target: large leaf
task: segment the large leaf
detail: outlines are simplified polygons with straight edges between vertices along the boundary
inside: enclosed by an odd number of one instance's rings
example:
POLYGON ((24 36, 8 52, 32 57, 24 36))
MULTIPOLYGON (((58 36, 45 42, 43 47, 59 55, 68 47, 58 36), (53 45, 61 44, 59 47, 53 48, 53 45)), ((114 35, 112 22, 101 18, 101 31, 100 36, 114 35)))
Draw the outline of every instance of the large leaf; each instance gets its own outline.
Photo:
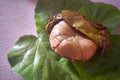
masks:
POLYGON ((90 4, 86 4, 81 7, 78 11, 84 15, 90 20, 94 23, 99 24, 101 24, 108 27, 110 32, 111 32, 115 29, 118 24, 120 24, 120 11, 115 7, 111 5, 103 3, 88 3, 90 4))
POLYGON ((15 71, 19 74, 26 80, 119 80, 120 78, 120 62, 119 64, 120 59, 120 55, 119 51, 120 47, 120 36, 116 35, 112 35, 111 38, 111 42, 112 46, 110 50, 106 55, 102 56, 97 56, 87 62, 71 62, 63 58, 58 57, 50 48, 49 45, 47 38, 47 36, 41 33, 38 39, 36 37, 32 36, 24 36, 19 39, 16 43, 15 45, 8 54, 8 58, 10 63, 15 71))
POLYGON ((77 10, 85 4, 90 3, 92 3, 88 0, 38 0, 38 1, 35 11, 35 17, 37 28, 37 32, 40 33, 40 32, 45 26, 45 25, 50 17, 64 9, 77 10))

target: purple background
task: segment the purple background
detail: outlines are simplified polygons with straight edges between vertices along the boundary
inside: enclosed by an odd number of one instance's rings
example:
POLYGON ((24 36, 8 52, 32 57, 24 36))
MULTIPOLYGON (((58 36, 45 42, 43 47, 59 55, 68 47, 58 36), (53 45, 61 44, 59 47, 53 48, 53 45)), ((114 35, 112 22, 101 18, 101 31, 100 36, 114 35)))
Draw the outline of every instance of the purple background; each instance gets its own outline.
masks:
MULTIPOLYGON (((29 34, 36 35, 34 17, 34 9, 36 5, 37 0, 0 0, 0 80, 23 80, 23 79, 12 71, 7 59, 7 53, 18 39, 20 36, 29 34)), ((110 3, 116 6, 120 9, 120 0, 90 0, 93 1, 110 3)), ((119 29, 118 29, 114 32, 119 33, 119 29)))

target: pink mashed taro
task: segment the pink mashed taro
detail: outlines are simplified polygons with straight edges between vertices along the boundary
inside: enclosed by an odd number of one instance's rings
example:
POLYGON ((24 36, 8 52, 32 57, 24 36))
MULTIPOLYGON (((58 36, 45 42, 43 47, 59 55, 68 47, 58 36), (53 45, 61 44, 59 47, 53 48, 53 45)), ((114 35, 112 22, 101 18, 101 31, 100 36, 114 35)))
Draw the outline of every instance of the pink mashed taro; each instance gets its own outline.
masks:
POLYGON ((60 21, 59 23, 55 25, 51 31, 50 36, 49 36, 51 48, 59 55, 63 57, 65 57, 73 61, 75 60, 76 61, 85 61, 89 59, 94 56, 94 53, 95 55, 97 49, 97 45, 90 39, 85 36, 81 35, 80 35, 75 31, 64 21, 60 21))

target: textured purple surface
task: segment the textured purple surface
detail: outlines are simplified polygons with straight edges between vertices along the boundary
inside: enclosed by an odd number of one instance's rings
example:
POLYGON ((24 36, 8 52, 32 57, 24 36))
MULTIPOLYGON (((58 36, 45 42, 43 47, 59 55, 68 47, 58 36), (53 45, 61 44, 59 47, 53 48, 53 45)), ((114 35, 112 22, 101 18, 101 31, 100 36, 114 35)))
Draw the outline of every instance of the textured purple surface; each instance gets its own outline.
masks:
POLYGON ((34 15, 34 10, 36 3, 36 1, 34 0, 0 0, 0 80, 21 80, 23 79, 18 76, 12 71, 7 59, 7 53, 17 40, 20 36, 27 34, 37 35, 36 34, 35 30, 34 15))
POLYGON ((103 2, 114 5, 115 6, 120 9, 120 0, 92 0, 90 1, 97 2, 103 2))
MULTIPOLYGON (((23 35, 29 34, 36 35, 35 29, 34 14, 34 9, 37 1, 35 0, 0 0, 0 9, 1 7, 0 12, 0 80, 24 80, 21 78, 12 71, 7 59, 7 53, 14 44, 19 37, 23 35)), ((120 0, 91 0, 93 1, 111 3, 114 5, 115 5, 120 8, 120 4, 119 6, 120 0)), ((118 31, 119 32, 120 28, 118 31)))

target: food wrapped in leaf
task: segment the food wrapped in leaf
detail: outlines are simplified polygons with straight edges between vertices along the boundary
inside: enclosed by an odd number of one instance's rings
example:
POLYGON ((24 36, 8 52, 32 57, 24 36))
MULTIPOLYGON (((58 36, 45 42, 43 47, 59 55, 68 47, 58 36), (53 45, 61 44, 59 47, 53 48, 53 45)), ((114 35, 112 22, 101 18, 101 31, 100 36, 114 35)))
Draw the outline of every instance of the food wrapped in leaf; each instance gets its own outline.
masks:
POLYGON ((48 22, 46 26, 46 29, 49 35, 50 44, 52 49, 59 55, 63 57, 65 57, 73 61, 85 61, 93 57, 98 50, 102 52, 100 53, 104 53, 109 50, 110 44, 109 38, 108 36, 108 32, 107 28, 101 25, 95 24, 93 23, 84 16, 79 13, 75 11, 65 10, 62 11, 62 12, 52 17, 48 22))

